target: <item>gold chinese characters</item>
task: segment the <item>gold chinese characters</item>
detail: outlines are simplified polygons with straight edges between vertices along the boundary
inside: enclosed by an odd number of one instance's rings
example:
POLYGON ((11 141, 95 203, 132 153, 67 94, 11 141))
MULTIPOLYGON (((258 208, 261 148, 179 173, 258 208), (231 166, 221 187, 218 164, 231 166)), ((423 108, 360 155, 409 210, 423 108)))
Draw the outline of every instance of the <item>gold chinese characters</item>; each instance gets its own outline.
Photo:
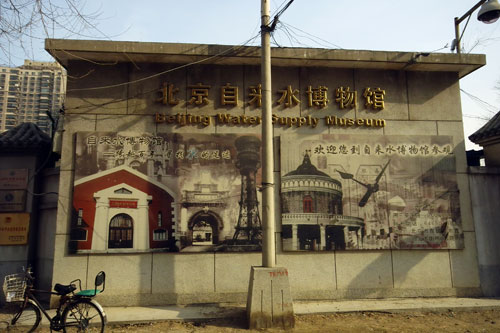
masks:
MULTIPOLYGON (((321 85, 315 87, 308 85, 303 93, 289 84, 285 89, 280 89, 276 92, 277 96, 274 104, 284 108, 291 108, 300 105, 303 99, 308 107, 321 109, 327 107, 330 103, 334 103, 341 109, 354 109, 358 104, 358 95, 357 91, 353 90, 348 86, 342 86, 338 87, 331 92, 327 86, 321 85)), ((188 106, 197 107, 208 105, 212 102, 210 99, 210 89, 213 87, 199 83, 187 86, 187 91, 186 102, 188 106)), ((385 107, 385 99, 386 91, 378 87, 376 88, 366 87, 361 95, 363 102, 362 104, 365 108, 375 110, 383 110, 385 107)), ((231 83, 227 83, 219 88, 219 102, 221 107, 235 107, 239 105, 239 88, 231 83)), ((178 105, 180 101, 177 96, 181 90, 172 83, 164 82, 158 92, 158 97, 156 101, 164 105, 173 106, 178 105)), ((248 86, 248 91, 246 104, 260 109, 262 102, 262 89, 261 84, 248 86)))

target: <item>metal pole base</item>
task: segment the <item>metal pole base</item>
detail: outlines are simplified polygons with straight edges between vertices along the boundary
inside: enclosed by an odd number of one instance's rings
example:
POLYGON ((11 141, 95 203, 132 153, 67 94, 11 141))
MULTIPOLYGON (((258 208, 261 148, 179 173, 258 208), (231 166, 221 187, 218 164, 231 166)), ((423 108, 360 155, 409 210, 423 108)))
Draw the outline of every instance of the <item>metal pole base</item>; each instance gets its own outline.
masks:
POLYGON ((255 267, 254 265, 251 269, 247 302, 247 314, 249 329, 273 328, 293 328, 295 323, 292 300, 288 276, 288 271, 283 267, 275 267, 271 268, 265 267, 255 267))

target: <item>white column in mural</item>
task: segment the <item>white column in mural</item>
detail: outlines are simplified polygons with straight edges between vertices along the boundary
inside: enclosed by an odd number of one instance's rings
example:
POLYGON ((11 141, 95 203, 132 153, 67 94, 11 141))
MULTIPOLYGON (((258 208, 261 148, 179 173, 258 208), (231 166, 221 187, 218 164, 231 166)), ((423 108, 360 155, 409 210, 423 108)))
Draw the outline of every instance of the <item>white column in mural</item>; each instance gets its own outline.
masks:
POLYGON ((344 226, 343 230, 344 234, 344 240, 346 245, 346 247, 349 241, 349 231, 347 226, 344 226))
POLYGON ((325 226, 321 225, 320 226, 320 246, 319 250, 326 250, 326 237, 325 226))
POLYGON ((292 250, 298 250, 299 246, 298 243, 298 239, 297 235, 298 227, 297 225, 292 225, 292 250))
POLYGON ((180 226, 177 230, 179 237, 188 230, 188 223, 187 219, 188 211, 186 207, 182 207, 181 209, 180 220, 179 222, 180 226))
POLYGON ((108 239, 108 230, 109 218, 108 214, 109 210, 109 199, 101 197, 96 197, 95 193, 94 197, 96 200, 96 209, 94 221, 94 228, 92 236, 92 242, 91 249, 97 251, 102 251, 106 250, 107 246, 106 246, 108 239))
POLYGON ((148 159, 147 162, 147 175, 150 177, 154 177, 154 159, 148 159))
POLYGON ((136 222, 136 226, 134 226, 134 248, 140 250, 145 250, 149 249, 149 203, 148 201, 152 199, 150 195, 146 198, 143 197, 138 200, 137 211, 138 209, 138 217, 136 222))

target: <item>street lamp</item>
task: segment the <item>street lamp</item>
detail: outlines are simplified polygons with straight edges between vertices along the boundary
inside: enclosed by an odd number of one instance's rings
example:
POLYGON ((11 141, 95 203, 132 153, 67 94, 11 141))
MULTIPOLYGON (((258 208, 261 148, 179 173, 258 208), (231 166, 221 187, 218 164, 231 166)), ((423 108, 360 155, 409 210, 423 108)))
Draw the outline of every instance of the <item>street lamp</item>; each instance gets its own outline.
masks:
POLYGON ((456 50, 459 55, 461 53, 460 46, 460 42, 463 35, 467 26, 467 24, 462 32, 462 36, 460 34, 459 24, 465 19, 470 19, 471 14, 477 9, 481 7, 478 13, 477 19, 482 22, 488 24, 496 22, 500 16, 500 3, 496 0, 481 0, 479 2, 460 18, 456 17, 454 18, 455 30, 455 39, 453 40, 451 50, 454 51, 456 47, 456 50))

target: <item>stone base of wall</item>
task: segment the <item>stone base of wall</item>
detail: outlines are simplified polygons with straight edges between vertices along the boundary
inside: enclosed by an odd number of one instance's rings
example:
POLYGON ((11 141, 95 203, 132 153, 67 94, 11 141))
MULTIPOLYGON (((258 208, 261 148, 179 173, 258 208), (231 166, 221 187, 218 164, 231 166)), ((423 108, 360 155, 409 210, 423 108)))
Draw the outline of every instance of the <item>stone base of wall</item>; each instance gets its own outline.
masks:
MULTIPOLYGON (((338 290, 334 292, 326 290, 322 290, 303 292, 294 292, 292 289, 292 296, 294 301, 319 301, 357 299, 401 298, 424 297, 481 297, 482 293, 480 288, 437 288, 433 289, 356 289, 338 290)), ((226 303, 245 304, 247 300, 247 293, 212 293, 178 294, 169 293, 161 294, 131 294, 127 295, 111 294, 104 292, 95 299, 104 307, 109 306, 154 306, 177 305, 200 304, 215 304, 226 303)), ((57 298, 53 298, 51 304, 52 308, 57 306, 57 298)))

